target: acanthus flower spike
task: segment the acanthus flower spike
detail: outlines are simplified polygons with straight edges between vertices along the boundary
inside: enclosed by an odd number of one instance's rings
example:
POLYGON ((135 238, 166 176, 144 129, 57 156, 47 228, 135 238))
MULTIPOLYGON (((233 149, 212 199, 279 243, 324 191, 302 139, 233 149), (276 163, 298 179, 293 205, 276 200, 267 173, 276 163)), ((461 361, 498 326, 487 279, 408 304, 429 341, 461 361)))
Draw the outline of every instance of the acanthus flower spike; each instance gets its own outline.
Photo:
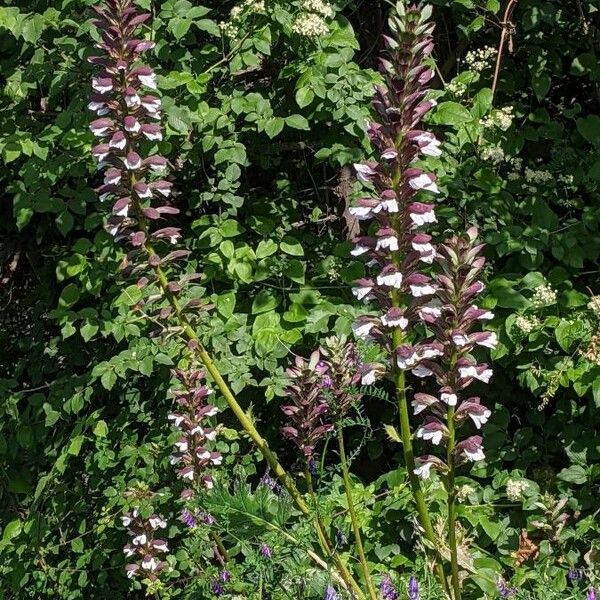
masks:
MULTIPOLYGON (((355 165, 356 177, 372 190, 371 197, 361 197, 348 211, 368 227, 368 235, 356 236, 352 256, 365 256, 374 271, 354 284, 353 293, 359 301, 377 303, 382 315, 376 318, 377 325, 369 326, 366 317, 359 318, 354 330, 357 335, 379 343, 389 355, 389 367, 365 370, 362 382, 371 384, 376 377, 387 374, 393 377, 396 389, 400 420, 401 438, 412 491, 422 528, 432 547, 438 546, 431 520, 415 468, 406 394, 406 369, 419 377, 433 376, 435 368, 428 363, 441 352, 436 346, 415 343, 413 325, 420 322, 422 313, 435 319, 437 307, 426 307, 438 288, 426 273, 420 272, 419 266, 432 264, 436 256, 436 250, 429 235, 419 229, 436 221, 435 210, 430 201, 431 195, 440 193, 437 176, 426 169, 419 159, 440 156, 442 152, 441 142, 420 123, 422 118, 436 103, 424 99, 434 72, 429 62, 433 48, 433 23, 429 21, 431 8, 398 2, 389 22, 390 33, 384 37, 387 55, 378 62, 385 83, 376 87, 373 103, 376 120, 367 124, 367 134, 376 152, 376 159, 367 160, 355 165)), ((423 435, 437 441, 442 433, 422 430, 423 435)), ((440 582, 445 586, 443 571, 439 563, 435 568, 440 582)), ((414 411, 419 412, 425 408, 417 403, 414 411)))
POLYGON ((187 487, 182 493, 182 497, 188 499, 192 497, 196 489, 200 488, 211 489, 214 484, 212 469, 222 464, 222 457, 220 453, 212 450, 218 431, 208 420, 216 415, 218 411, 215 406, 207 402, 211 391, 201 383, 205 373, 201 371, 193 371, 187 372, 176 368, 172 373, 184 389, 176 389, 172 391, 177 404, 177 409, 168 415, 168 419, 181 434, 175 444, 176 451, 171 457, 171 463, 176 467, 178 477, 185 481, 187 487))
POLYGON ((476 279, 486 263, 481 255, 482 245, 476 243, 477 231, 471 227, 465 237, 453 237, 437 249, 436 263, 440 271, 437 277, 435 298, 439 311, 434 319, 425 319, 434 336, 432 343, 441 350, 438 356, 429 356, 427 365, 439 388, 438 394, 444 410, 436 402, 424 402, 421 394, 416 394, 413 402, 426 416, 424 423, 417 432, 418 437, 446 447, 446 462, 428 455, 417 459, 416 474, 424 478, 428 477, 432 466, 446 474, 444 479, 448 497, 448 522, 452 577, 454 597, 460 599, 460 581, 456 537, 456 501, 455 470, 462 464, 484 460, 483 438, 479 435, 471 435, 459 441, 458 430, 468 422, 478 430, 490 419, 491 411, 477 396, 465 397, 465 390, 475 382, 488 383, 493 371, 484 363, 477 363, 471 355, 475 348, 495 348, 497 341, 496 333, 485 331, 472 331, 480 322, 493 316, 490 312, 479 309, 473 302, 475 297, 483 291, 485 285, 476 279))

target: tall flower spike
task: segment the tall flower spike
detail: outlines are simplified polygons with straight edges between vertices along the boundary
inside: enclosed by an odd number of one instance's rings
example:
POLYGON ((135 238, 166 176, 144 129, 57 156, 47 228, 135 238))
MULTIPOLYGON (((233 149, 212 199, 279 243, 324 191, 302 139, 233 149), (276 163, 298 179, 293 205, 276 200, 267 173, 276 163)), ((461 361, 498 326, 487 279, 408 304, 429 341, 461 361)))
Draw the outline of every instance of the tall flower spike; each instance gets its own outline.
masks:
POLYGON ((211 469, 222 463, 222 457, 220 453, 211 449, 217 436, 217 430, 207 421, 218 413, 216 406, 207 403, 210 391, 207 387, 201 384, 205 374, 200 371, 187 372, 176 368, 173 373, 184 389, 172 390, 178 406, 176 410, 167 416, 181 435, 175 444, 176 451, 171 458, 171 463, 177 466, 177 476, 184 480, 190 487, 183 490, 182 497, 188 499, 194 495, 194 490, 199 487, 211 489, 214 485, 211 469))
MULTIPOLYGON (((367 133, 375 150, 376 160, 369 160, 355 165, 357 178, 370 188, 369 195, 358 200, 348 211, 369 228, 356 239, 352 256, 366 256, 371 275, 355 282, 353 293, 360 301, 377 303, 378 314, 360 317, 354 327, 355 336, 377 342, 390 357, 388 365, 376 364, 362 365, 362 384, 368 385, 387 373, 393 377, 397 395, 401 437, 405 462, 420 523, 432 549, 439 546, 418 477, 414 473, 415 465, 406 394, 405 368, 414 367, 414 374, 420 377, 430 373, 418 364, 424 359, 434 357, 439 351, 438 346, 415 343, 412 325, 437 312, 437 307, 430 301, 436 290, 435 284, 425 272, 435 259, 436 251, 430 236, 419 228, 436 221, 435 211, 431 202, 432 194, 439 193, 436 176, 418 164, 420 158, 441 156, 442 150, 440 141, 420 124, 423 117, 436 103, 425 98, 429 84, 435 73, 430 64, 433 47, 433 24, 429 20, 432 10, 427 6, 405 6, 404 1, 397 1, 395 13, 389 19, 390 35, 385 35, 386 57, 380 59, 380 69, 385 83, 376 87, 373 105, 377 120, 368 124, 367 133)), ((437 563, 434 568, 441 584, 446 588, 446 580, 441 564, 437 563)))
MULTIPOLYGON (((152 15, 138 12, 132 0, 105 0, 103 7, 93 7, 98 16, 94 22, 102 38, 96 46, 102 53, 97 56, 90 56, 89 61, 101 69, 92 82, 93 93, 88 107, 99 117, 90 123, 90 130, 99 141, 91 150, 98 163, 98 169, 104 171, 104 181, 97 190, 100 200, 112 202, 112 209, 105 228, 118 240, 126 243, 130 249, 122 265, 124 273, 138 276, 138 286, 142 289, 154 280, 175 295, 180 295, 184 287, 200 278, 200 274, 188 274, 176 281, 168 282, 158 268, 187 257, 190 252, 183 250, 167 251, 161 257, 156 250, 176 244, 182 235, 177 227, 166 226, 150 227, 170 215, 178 215, 179 209, 169 203, 173 184, 163 178, 167 164, 166 158, 152 152, 155 142, 162 140, 160 98, 148 92, 156 89, 156 77, 153 69, 139 62, 143 53, 154 48, 154 42, 136 37, 136 32, 152 15)), ((156 313, 157 319, 166 319, 172 315, 173 308, 168 305, 157 308, 156 313)), ((163 295, 150 293, 149 298, 139 302, 147 305, 163 299, 163 295)), ((182 306, 183 310, 197 309, 204 303, 194 300, 182 306)))
POLYGON ((479 397, 468 396, 466 389, 476 380, 487 383, 493 373, 486 364, 478 364, 470 353, 476 348, 495 348, 497 344, 496 333, 484 331, 474 331, 480 320, 489 318, 487 311, 480 310, 474 303, 476 296, 484 290, 484 284, 477 279, 486 261, 480 254, 483 245, 477 244, 477 229, 470 228, 466 237, 453 237, 438 249, 437 263, 441 271, 437 276, 436 300, 439 312, 437 317, 428 319, 428 326, 436 337, 422 347, 435 347, 436 351, 427 355, 422 353, 416 364, 406 367, 422 369, 424 374, 434 377, 438 388, 436 395, 416 394, 413 403, 416 412, 425 412, 425 423, 417 430, 417 437, 430 441, 436 446, 446 446, 446 462, 430 455, 419 457, 414 473, 426 478, 432 467, 446 473, 445 482, 448 497, 448 540, 450 549, 453 595, 456 600, 461 599, 461 590, 456 533, 456 510, 457 492, 455 482, 455 471, 462 463, 479 461, 485 458, 481 435, 471 435, 458 442, 458 429, 469 421, 477 431, 488 421, 492 412, 482 404, 479 397))
MULTIPOLYGON (((477 348, 495 348, 497 344, 496 333, 486 331, 473 331, 481 322, 493 316, 487 311, 480 309, 474 304, 476 296, 483 291, 484 286, 477 278, 486 262, 480 254, 482 246, 476 242, 477 230, 472 227, 464 238, 453 237, 445 244, 439 247, 436 262, 442 270, 436 278, 438 287, 435 298, 439 309, 439 316, 429 320, 428 326, 434 333, 435 339, 422 347, 436 347, 435 353, 423 354, 407 368, 427 370, 438 386, 438 392, 432 395, 420 393, 414 394, 413 405, 415 414, 423 413, 426 419, 417 432, 417 437, 431 441, 435 446, 452 444, 453 460, 455 465, 484 459, 481 435, 472 435, 458 442, 454 431, 468 423, 479 431, 492 415, 489 408, 482 404, 479 397, 469 396, 466 390, 474 381, 489 382, 492 372, 485 363, 479 364, 472 358, 471 352, 477 348)), ((417 459, 419 475, 428 477, 429 471, 424 464, 447 473, 448 465, 429 455, 417 459)))
MULTIPOLYGON (((391 36, 384 36, 389 58, 380 60, 380 68, 386 84, 377 87, 373 105, 379 121, 368 124, 368 134, 379 158, 355 165, 358 179, 369 184, 373 192, 371 196, 361 198, 348 211, 359 220, 368 223, 370 235, 356 237, 353 255, 366 255, 374 271, 372 277, 356 281, 353 292, 357 298, 366 302, 375 300, 383 311, 380 317, 361 316, 353 328, 357 337, 373 339, 388 349, 395 350, 391 335, 394 330, 406 331, 412 321, 419 320, 418 310, 436 290, 430 278, 419 270, 420 264, 431 264, 436 254, 430 236, 416 229, 435 220, 433 205, 418 200, 420 193, 439 193, 435 175, 427 172, 415 163, 422 156, 441 156, 440 143, 433 134, 419 128, 419 123, 424 114, 434 106, 434 102, 423 99, 434 71, 425 63, 433 49, 432 36, 433 24, 426 22, 428 11, 414 6, 405 9, 398 3, 398 15, 390 18, 391 36)), ((374 372, 368 370, 369 378, 362 383, 370 383, 374 372)))
POLYGON ((361 380, 361 372, 359 368, 359 357, 355 344, 344 339, 332 336, 327 338, 322 346, 321 351, 326 358, 321 364, 327 367, 326 375, 328 384, 325 391, 329 408, 336 421, 345 416, 356 402, 360 401, 362 394, 356 389, 361 380))
POLYGON ((156 581, 158 574, 169 564, 159 558, 159 555, 169 551, 166 541, 155 537, 155 532, 159 529, 166 528, 167 524, 159 515, 153 515, 146 519, 142 518, 136 509, 120 517, 132 540, 124 548, 125 557, 135 558, 135 562, 126 565, 126 573, 128 578, 138 577, 152 581, 156 581))
POLYGON ((300 357, 296 357, 295 366, 286 370, 290 381, 285 391, 292 404, 282 405, 281 410, 288 419, 290 424, 280 428, 282 435, 293 442, 300 450, 306 459, 310 459, 314 454, 316 444, 329 433, 333 430, 333 425, 325 421, 329 410, 324 393, 324 388, 329 386, 331 382, 328 374, 329 366, 321 360, 320 351, 314 351, 308 362, 300 357))

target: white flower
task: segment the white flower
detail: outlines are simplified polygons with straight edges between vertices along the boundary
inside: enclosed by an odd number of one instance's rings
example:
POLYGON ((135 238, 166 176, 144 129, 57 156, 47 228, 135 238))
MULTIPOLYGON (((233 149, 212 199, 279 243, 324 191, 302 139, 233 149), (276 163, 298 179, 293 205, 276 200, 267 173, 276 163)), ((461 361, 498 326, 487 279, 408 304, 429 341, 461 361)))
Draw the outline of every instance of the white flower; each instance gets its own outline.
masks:
POLYGON ((323 17, 317 14, 309 12, 303 12, 298 15, 294 21, 291 28, 294 33, 306 37, 312 38, 324 36, 329 33, 329 28, 323 17))
POLYGON ((376 250, 387 249, 391 252, 397 251, 399 249, 397 236, 393 235, 389 235, 387 236, 383 236, 378 238, 376 244, 376 250))
POLYGON ((358 286, 360 287, 356 287, 352 288, 352 292, 355 297, 359 300, 366 299, 373 289, 372 286, 358 286))
POLYGON ((352 329, 355 335, 361 339, 365 339, 368 337, 371 330, 375 325, 372 321, 358 320, 352 324, 352 329))
MULTIPOLYGON (((389 199, 385 199, 380 202, 380 208, 385 212, 391 213, 395 213, 399 212, 399 208, 397 200, 393 198, 389 199)), ((378 212, 380 211, 375 211, 378 212)))
POLYGON ((509 479, 506 484, 506 494, 508 499, 513 502, 521 500, 525 491, 526 491, 530 484, 525 480, 517 480, 509 479))
POLYGON ((477 447, 479 448, 469 451, 471 450, 464 449, 464 453, 466 457, 470 460, 474 462, 485 459, 485 455, 482 447, 477 447))
POLYGON ((371 385, 375 383, 376 379, 377 371, 373 368, 363 373, 361 379, 361 384, 364 385, 371 385))
POLYGON ((439 193, 439 190, 432 176, 426 173, 423 173, 419 175, 410 179, 409 180, 409 186, 416 190, 423 190, 430 191, 434 193, 439 193))
POLYGON ((400 329, 405 330, 408 325, 409 321, 405 317, 401 315, 397 317, 389 317, 386 315, 381 316, 381 321, 384 326, 391 328, 395 327, 399 327, 400 329))
POLYGON ((557 293, 551 286, 547 285, 539 285, 535 290, 533 295, 531 299, 531 303, 534 308, 538 309, 555 304, 557 301, 557 293))
POLYGON ((481 429, 482 425, 486 423, 489 419, 491 415, 491 410, 485 408, 480 411, 468 411, 469 418, 471 418, 477 429, 481 429))
POLYGON ((442 392, 440 396, 440 399, 449 406, 456 406, 458 400, 457 395, 452 392, 442 392))
POLYGON ((361 246, 360 244, 356 244, 354 248, 351 250, 350 254, 354 256, 359 256, 365 253, 369 252, 370 248, 366 246, 361 246))
POLYGON ((417 429, 416 436, 427 441, 431 441, 432 444, 437 445, 441 443, 443 436, 443 429, 428 429, 425 427, 421 427, 417 429))
POLYGON ((470 70, 478 72, 482 71, 492 66, 497 51, 495 47, 491 46, 485 46, 485 47, 467 52, 465 57, 465 61, 470 70))
POLYGON ((452 336, 453 343, 458 347, 466 346, 469 342, 469 338, 466 334, 462 333, 453 333, 452 336))
POLYGON ((411 370, 412 374, 420 378, 424 378, 432 375, 433 373, 431 370, 426 367, 422 365, 418 365, 418 366, 411 370))
POLYGON ((159 516, 156 515, 149 518, 148 521, 150 525, 153 529, 164 528, 166 528, 167 524, 166 521, 159 516))
POLYGON ((402 288, 401 287, 403 278, 400 272, 389 271, 391 272, 384 272, 380 273, 377 277, 377 284, 381 286, 386 286, 398 289, 402 288))
POLYGON ((349 213, 353 216, 359 220, 365 220, 369 218, 373 209, 368 206, 362 206, 353 206, 348 209, 349 213))
POLYGON ((436 290, 436 288, 430 284, 421 284, 423 285, 411 284, 410 288, 412 296, 416 298, 434 294, 436 290))
POLYGON ((414 473, 419 477, 423 479, 429 479, 430 475, 433 464, 432 462, 423 462, 414 469, 414 473))

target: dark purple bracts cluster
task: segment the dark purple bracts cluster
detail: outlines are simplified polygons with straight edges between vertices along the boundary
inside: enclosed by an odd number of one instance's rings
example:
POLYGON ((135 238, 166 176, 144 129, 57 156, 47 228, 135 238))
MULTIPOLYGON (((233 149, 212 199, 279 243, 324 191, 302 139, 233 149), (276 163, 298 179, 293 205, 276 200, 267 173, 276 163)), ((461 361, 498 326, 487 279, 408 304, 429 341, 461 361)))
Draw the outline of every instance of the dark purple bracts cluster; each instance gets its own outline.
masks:
POLYGON ((177 466, 177 475, 189 485, 182 493, 182 498, 189 499, 194 495, 195 488, 200 487, 211 489, 214 484, 210 469, 222 463, 222 457, 220 453, 210 449, 217 436, 217 430, 207 421, 218 413, 217 407, 206 402, 211 391, 202 382, 205 374, 201 371, 195 371, 187 372, 176 368, 173 373, 180 383, 183 389, 171 390, 178 406, 175 411, 169 414, 168 418, 180 432, 181 436, 175 444, 176 451, 171 458, 171 463, 177 466))
MULTIPOLYGON (((493 318, 493 314, 487 310, 478 308, 474 302, 477 295, 483 291, 484 285, 478 278, 486 260, 479 254, 483 246, 476 243, 477 230, 471 227, 464 238, 454 237, 439 247, 436 262, 442 270, 436 277, 438 286, 436 298, 438 314, 427 316, 428 328, 434 332, 434 340, 425 345, 430 349, 427 357, 414 348, 402 347, 403 368, 410 368, 423 377, 433 376, 439 388, 437 395, 422 393, 414 394, 412 403, 415 414, 423 413, 427 415, 416 433, 417 437, 429 441, 436 446, 445 444, 450 436, 454 445, 454 434, 450 435, 449 426, 453 431, 469 420, 479 430, 489 419, 491 411, 482 404, 479 397, 469 396, 465 391, 475 381, 488 382, 493 372, 486 363, 478 364, 470 354, 476 347, 495 348, 497 343, 496 333, 472 330, 481 322, 493 318)), ((452 449, 454 465, 484 459, 481 435, 473 435, 457 443, 452 449)), ((449 467, 440 459, 430 454, 416 459, 417 467, 415 471, 420 477, 428 477, 432 467, 445 471, 449 467)))
POLYGON ((327 422, 326 417, 329 412, 324 390, 330 383, 327 373, 329 366, 321 360, 320 351, 314 351, 307 363, 302 357, 296 357, 295 366, 287 369, 286 373, 291 381, 285 390, 287 399, 291 400, 291 404, 283 405, 281 409, 290 424, 280 428, 282 435, 293 442, 300 450, 307 460, 314 454, 316 444, 324 437, 334 429, 333 424, 327 422))
MULTIPOLYGON (((436 103, 424 98, 435 71, 425 63, 433 50, 432 33, 434 24, 427 22, 429 11, 415 6, 404 8, 398 5, 399 14, 389 20, 393 37, 384 36, 390 60, 380 59, 380 68, 386 84, 378 86, 373 104, 379 121, 368 124, 368 134, 380 158, 355 165, 358 179, 370 185, 373 190, 372 196, 361 198, 348 211, 360 221, 371 221, 368 234, 355 238, 354 256, 366 255, 369 259, 367 266, 374 268, 373 276, 355 281, 353 292, 357 299, 367 302, 375 299, 384 312, 379 316, 363 316, 352 326, 356 336, 365 339, 374 339, 393 353, 398 345, 391 340, 393 330, 405 332, 410 322, 418 319, 430 310, 426 305, 427 299, 433 295, 436 288, 429 276, 419 271, 420 264, 431 265, 436 254, 429 235, 420 231, 419 227, 436 221, 434 207, 420 198, 420 193, 438 193, 435 176, 415 164, 421 156, 441 156, 440 143, 433 134, 420 129, 420 120, 436 103)), ((381 364, 369 364, 362 367, 362 383, 370 384, 386 370, 381 364)))

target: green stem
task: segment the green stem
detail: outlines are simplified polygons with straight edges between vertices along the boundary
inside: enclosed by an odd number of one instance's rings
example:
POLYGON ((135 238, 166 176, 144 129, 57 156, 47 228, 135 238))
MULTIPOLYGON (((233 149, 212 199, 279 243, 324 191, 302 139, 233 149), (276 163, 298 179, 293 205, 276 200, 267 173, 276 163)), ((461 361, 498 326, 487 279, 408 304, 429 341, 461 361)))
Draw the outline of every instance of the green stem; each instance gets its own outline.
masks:
POLYGON ((355 540, 355 544, 367 590, 371 600, 377 600, 377 593, 372 581, 362 542, 360 529, 353 501, 351 485, 344 445, 342 428, 338 423, 337 430, 337 435, 344 486, 348 504, 348 508, 351 520, 355 540))
POLYGON ((458 559, 456 532, 456 497, 455 474, 455 408, 449 405, 447 413, 448 441, 447 442, 447 462, 449 470, 446 481, 448 498, 448 538, 451 560, 451 575, 454 600, 461 600, 460 580, 459 576, 458 559))
MULTIPOLYGON (((298 509, 305 516, 311 515, 307 505, 292 479, 268 446, 267 441, 263 438, 255 427, 251 419, 237 401, 226 382, 185 315, 177 298, 168 288, 168 277, 159 265, 153 268, 163 295, 168 301, 176 315, 183 332, 183 338, 189 341, 195 349, 199 357, 241 425, 263 456, 270 468, 290 495, 298 509)), ((148 239, 149 228, 147 219, 143 212, 139 200, 133 190, 136 180, 135 175, 132 171, 130 178, 130 192, 132 212, 137 219, 139 228, 145 235, 144 249, 149 256, 157 256, 156 252, 148 239)), ((357 591, 359 600, 364 598, 356 582, 342 561, 337 556, 335 563, 338 570, 353 588, 357 591)), ((316 527, 319 539, 323 538, 331 547, 325 531, 318 523, 316 527)), ((130 139, 127 151, 136 151, 136 145, 130 139)), ((127 82, 123 73, 120 81, 123 91, 127 86, 127 82)), ((122 100, 121 108, 124 115, 128 114, 128 108, 122 100)))
MULTIPOLYGON (((406 391, 405 371, 396 366, 395 351, 403 342, 403 335, 401 329, 397 328, 392 332, 392 338, 394 353, 393 357, 394 369, 394 379, 396 390, 399 413, 400 429, 404 458, 412 494, 417 510, 418 518, 426 538, 433 549, 438 548, 438 541, 433 528, 428 508, 424 496, 419 478, 415 473, 415 467, 414 454, 410 424, 406 391)), ((430 552, 434 555, 436 576, 446 592, 447 584, 443 567, 436 553, 430 552)))

